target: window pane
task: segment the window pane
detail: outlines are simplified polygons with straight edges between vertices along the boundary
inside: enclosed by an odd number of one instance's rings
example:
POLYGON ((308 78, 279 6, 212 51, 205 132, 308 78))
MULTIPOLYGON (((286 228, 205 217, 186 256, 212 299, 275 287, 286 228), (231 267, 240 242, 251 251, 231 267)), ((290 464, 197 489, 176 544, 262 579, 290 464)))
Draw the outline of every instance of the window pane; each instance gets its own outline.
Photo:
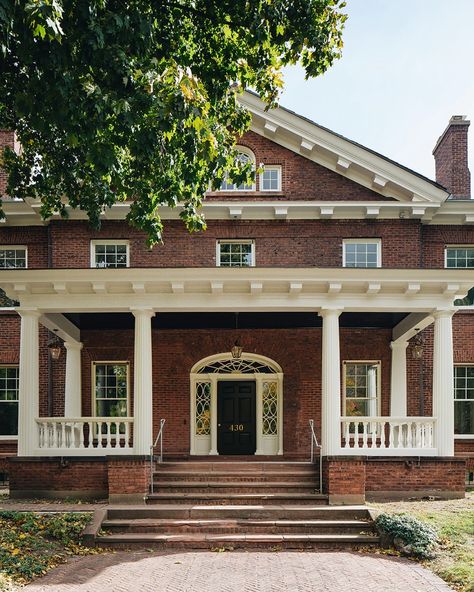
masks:
POLYGON ((13 248, 4 248, 0 249, 0 268, 26 268, 26 249, 11 247, 13 248))
POLYGON ((4 435, 8 436, 17 435, 18 427, 18 399, 19 371, 18 367, 0 367, 0 435, 4 435))
POLYGON ((253 246, 250 242, 241 243, 237 242, 233 243, 225 242, 219 242, 219 263, 221 266, 234 267, 248 267, 252 265, 253 261, 253 246))
POLYGON ((360 267, 364 268, 369 267, 378 267, 379 242, 344 242, 344 251, 345 257, 343 263, 345 267, 360 267))
POLYGON ((95 266, 101 268, 112 268, 127 267, 127 255, 128 249, 126 244, 94 244, 95 254, 95 266))
POLYGON ((0 402, 0 435, 9 436, 16 436, 18 433, 18 402, 0 402))
POLYGON ((454 407, 455 425, 455 434, 474 434, 474 400, 469 401, 455 401, 454 407))

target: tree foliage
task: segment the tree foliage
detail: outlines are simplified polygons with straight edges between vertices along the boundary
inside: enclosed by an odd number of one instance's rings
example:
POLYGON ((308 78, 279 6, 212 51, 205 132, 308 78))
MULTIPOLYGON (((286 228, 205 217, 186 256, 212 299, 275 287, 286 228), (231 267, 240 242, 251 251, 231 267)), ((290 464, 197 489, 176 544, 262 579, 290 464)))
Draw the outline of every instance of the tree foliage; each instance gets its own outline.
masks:
POLYGON ((206 225, 198 211, 205 191, 219 186, 227 171, 236 183, 248 178, 252 171, 236 162, 235 141, 249 126, 251 116, 238 104, 238 94, 245 88, 254 88, 270 107, 275 104, 282 85, 281 67, 300 62, 309 77, 323 73, 342 52, 343 0, 0 0, 0 127, 15 129, 23 151, 19 154, 6 150, 3 163, 9 174, 8 194, 20 198, 31 197, 42 201, 41 215, 46 219, 57 212, 67 218, 66 204, 86 211, 93 226, 98 228, 102 211, 118 201, 132 200, 128 221, 148 234, 150 244, 161 240, 160 204, 185 206, 181 215, 189 230, 201 229, 206 225))

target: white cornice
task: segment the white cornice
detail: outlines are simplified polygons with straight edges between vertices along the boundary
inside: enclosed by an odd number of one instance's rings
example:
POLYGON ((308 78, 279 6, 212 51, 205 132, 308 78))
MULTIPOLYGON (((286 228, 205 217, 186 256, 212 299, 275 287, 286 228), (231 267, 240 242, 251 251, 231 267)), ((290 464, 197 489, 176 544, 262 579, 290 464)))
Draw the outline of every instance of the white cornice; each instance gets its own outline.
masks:
POLYGON ((278 108, 265 112, 265 105, 255 94, 245 93, 238 98, 242 105, 252 113, 252 130, 264 136, 264 127, 270 125, 276 130, 272 137, 273 141, 295 152, 363 185, 382 195, 389 196, 405 201, 415 201, 440 203, 448 199, 449 193, 429 180, 394 162, 389 160, 318 125, 285 109, 278 108), (302 151, 301 145, 312 148, 302 151))
POLYGON ((318 310, 322 307, 338 307, 353 311, 430 312, 437 308, 452 308, 455 297, 463 297, 472 286, 474 276, 470 270, 445 269, 437 270, 411 269, 284 268, 130 268, 126 269, 53 269, 6 270, 1 272, 0 285, 10 298, 20 301, 22 307, 36 307, 40 312, 129 311, 131 307, 145 307, 164 312, 175 311, 299 311, 318 310), (416 283, 418 289, 414 292, 409 288, 416 283))
MULTIPOLYGON (((252 201, 242 199, 229 201, 224 198, 218 199, 218 194, 214 194, 212 199, 205 200, 202 208, 205 218, 209 220, 307 220, 330 219, 340 220, 347 219, 418 219, 424 224, 457 225, 474 225, 474 200, 464 201, 451 200, 440 204, 431 203, 388 201, 324 201, 274 200, 270 198, 262 198, 252 201)), ((3 207, 7 218, 1 226, 16 226, 45 225, 49 223, 41 220, 38 203, 25 203, 21 201, 5 201, 3 207)), ((104 212, 102 220, 124 220, 130 209, 130 204, 121 202, 104 212)), ((158 210, 163 220, 178 220, 182 207, 173 208, 162 206, 158 210)), ((87 215, 82 211, 68 208, 69 218, 73 220, 87 220, 87 215)), ((56 216, 51 219, 59 221, 60 217, 56 216)))

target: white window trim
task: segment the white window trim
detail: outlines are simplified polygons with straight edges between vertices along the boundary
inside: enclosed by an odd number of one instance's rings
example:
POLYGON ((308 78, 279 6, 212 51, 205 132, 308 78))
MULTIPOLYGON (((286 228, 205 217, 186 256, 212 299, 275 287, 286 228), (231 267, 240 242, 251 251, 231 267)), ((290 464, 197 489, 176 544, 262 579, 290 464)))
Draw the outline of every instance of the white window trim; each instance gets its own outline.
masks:
MULTIPOLYGON (((253 169, 256 170, 256 160, 255 155, 251 149, 244 146, 236 145, 235 148, 238 152, 247 155, 251 160, 253 164, 253 169)), ((251 188, 240 189, 236 187, 231 189, 228 188, 224 189, 218 189, 216 190, 223 193, 230 192, 256 192, 256 179, 254 179, 251 188)))
POLYGON ((474 267, 464 267, 448 268, 447 265, 447 253, 448 249, 474 249, 474 244, 446 244, 444 250, 444 267, 450 269, 474 269, 474 267))
POLYGON ((271 170, 278 170, 278 185, 277 189, 263 189, 263 172, 259 176, 259 187, 260 191, 265 192, 282 192, 282 169, 281 165, 264 165, 264 171, 271 170))
MULTIPOLYGON (((377 244, 377 268, 382 268, 382 243, 381 239, 361 238, 356 239, 343 239, 343 258, 342 265, 345 269, 346 265, 346 245, 351 244, 377 244)), ((355 269, 372 269, 367 267, 355 267, 355 269)))
POLYGON ((28 267, 28 247, 25 245, 19 245, 16 244, 12 245, 0 245, 0 250, 20 250, 20 249, 25 251, 25 268, 15 268, 18 269, 27 269, 28 267))
MULTIPOLYGON (((252 239, 216 239, 216 266, 221 268, 220 253, 220 244, 251 244, 251 262, 250 267, 255 267, 256 263, 256 256, 255 241, 252 239)), ((240 266, 239 269, 243 269, 240 266)))
MULTIPOLYGON (((373 365, 378 367, 377 378, 377 391, 376 398, 377 416, 381 416, 381 389, 382 369, 382 365, 381 360, 342 360, 342 385, 343 389, 342 412, 342 416, 346 416, 346 368, 347 364, 356 364, 373 365)), ((347 416, 350 417, 358 417, 356 416, 347 416)), ((353 396, 348 398, 353 399, 353 396)))
MULTIPOLYGON (((454 434, 454 438, 456 439, 463 440, 474 440, 474 434, 454 434)), ((456 363, 455 362, 454 367, 473 367, 474 363, 456 363)), ((464 399, 456 399, 454 396, 453 401, 453 407, 455 401, 458 400, 462 401, 464 399)), ((472 310, 472 306, 468 307, 461 307, 463 308, 472 310)), ((453 396, 455 392, 455 388, 453 388, 453 396)))
MULTIPOLYGON (((0 441, 17 441, 18 439, 18 434, 16 435, 2 435, 4 434, 0 435, 0 441)), ((0 364, 0 367, 5 368, 5 367, 12 368, 18 368, 19 370, 19 364, 0 364)), ((1 310, 12 310, 12 308, 6 308, 4 309, 0 309, 1 310)), ((19 392, 17 402, 19 405, 19 392)))
POLYGON ((96 394, 96 365, 125 365, 127 368, 127 416, 125 417, 131 417, 131 404, 130 381, 130 362, 127 360, 94 360, 91 365, 92 383, 91 381, 92 389, 92 402, 91 417, 99 417, 96 413, 96 403, 97 399, 96 394))
POLYGON ((108 269, 106 268, 96 267, 95 257, 96 253, 95 250, 97 245, 126 245, 126 268, 130 267, 130 241, 121 239, 105 239, 101 240, 96 238, 95 240, 91 240, 90 249, 90 264, 91 268, 100 269, 108 269))

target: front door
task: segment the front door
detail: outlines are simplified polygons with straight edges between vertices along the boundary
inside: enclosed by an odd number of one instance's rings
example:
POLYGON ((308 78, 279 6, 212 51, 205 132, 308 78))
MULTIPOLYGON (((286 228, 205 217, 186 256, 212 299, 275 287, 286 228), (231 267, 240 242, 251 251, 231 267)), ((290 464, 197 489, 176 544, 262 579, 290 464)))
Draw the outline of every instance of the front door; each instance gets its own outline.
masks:
POLYGON ((218 381, 218 424, 217 441, 219 454, 232 455, 251 455, 255 453, 256 447, 256 390, 254 381, 218 381))

